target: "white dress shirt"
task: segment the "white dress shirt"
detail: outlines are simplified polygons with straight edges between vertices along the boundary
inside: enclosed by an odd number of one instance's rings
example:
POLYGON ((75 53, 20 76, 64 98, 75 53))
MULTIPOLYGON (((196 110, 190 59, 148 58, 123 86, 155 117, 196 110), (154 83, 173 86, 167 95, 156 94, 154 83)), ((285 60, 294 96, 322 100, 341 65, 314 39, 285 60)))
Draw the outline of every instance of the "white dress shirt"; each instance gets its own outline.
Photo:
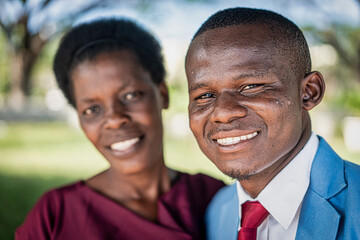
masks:
POLYGON ((259 201, 270 214, 258 228, 257 231, 257 240, 279 240, 277 239, 291 240, 295 239, 302 202, 310 182, 310 178, 311 166, 317 150, 318 149, 319 141, 316 135, 312 133, 310 138, 303 148, 288 165, 277 174, 260 193, 256 199, 251 198, 243 189, 238 180, 236 183, 239 202, 239 218, 241 221, 241 205, 247 201, 259 201))

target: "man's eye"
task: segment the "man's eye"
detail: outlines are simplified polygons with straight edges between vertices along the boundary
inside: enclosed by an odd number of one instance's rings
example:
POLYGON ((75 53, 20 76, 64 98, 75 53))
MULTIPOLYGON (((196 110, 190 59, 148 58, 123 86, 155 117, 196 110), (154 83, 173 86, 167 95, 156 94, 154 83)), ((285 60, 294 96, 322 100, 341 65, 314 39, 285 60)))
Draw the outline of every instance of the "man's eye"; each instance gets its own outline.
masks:
POLYGON ((204 100, 215 97, 215 94, 210 93, 206 93, 196 98, 196 100, 204 100))
POLYGON ((241 91, 245 91, 255 89, 264 85, 265 84, 247 84, 249 85, 245 85, 241 90, 241 91))
POLYGON ((248 84, 250 85, 246 85, 243 89, 244 90, 249 90, 257 87, 258 86, 260 85, 256 84, 248 84))
POLYGON ((83 111, 83 115, 88 116, 92 115, 93 114, 99 113, 100 111, 100 107, 98 106, 92 106, 88 108, 83 111))

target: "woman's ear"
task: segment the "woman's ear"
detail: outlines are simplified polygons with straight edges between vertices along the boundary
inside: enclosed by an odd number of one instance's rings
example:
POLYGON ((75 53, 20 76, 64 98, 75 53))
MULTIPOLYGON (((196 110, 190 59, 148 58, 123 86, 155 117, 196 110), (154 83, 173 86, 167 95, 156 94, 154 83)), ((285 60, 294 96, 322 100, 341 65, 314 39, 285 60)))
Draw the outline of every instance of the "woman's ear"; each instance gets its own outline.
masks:
POLYGON ((163 109, 167 109, 169 106, 169 95, 167 87, 165 83, 166 82, 162 82, 158 85, 158 89, 159 88, 162 99, 162 107, 163 109))
POLYGON ((324 95, 325 89, 325 83, 322 74, 319 72, 315 71, 308 74, 307 74, 301 82, 301 89, 302 105, 304 109, 308 111, 310 110, 320 103, 324 95))

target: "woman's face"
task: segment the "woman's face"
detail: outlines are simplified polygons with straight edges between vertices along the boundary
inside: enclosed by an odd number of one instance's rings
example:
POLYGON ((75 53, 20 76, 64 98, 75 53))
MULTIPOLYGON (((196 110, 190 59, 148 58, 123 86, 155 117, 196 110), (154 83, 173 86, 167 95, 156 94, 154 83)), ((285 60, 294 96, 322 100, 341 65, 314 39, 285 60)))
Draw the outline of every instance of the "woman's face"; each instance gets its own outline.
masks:
POLYGON ((81 126, 88 138, 98 150, 110 163, 112 167, 125 174, 135 173, 158 165, 163 163, 163 151, 162 138, 163 132, 161 110, 168 107, 168 92, 164 83, 157 85, 153 82, 148 71, 144 70, 133 53, 127 50, 108 53, 101 53, 91 60, 86 60, 75 67, 71 74, 77 111, 81 126))

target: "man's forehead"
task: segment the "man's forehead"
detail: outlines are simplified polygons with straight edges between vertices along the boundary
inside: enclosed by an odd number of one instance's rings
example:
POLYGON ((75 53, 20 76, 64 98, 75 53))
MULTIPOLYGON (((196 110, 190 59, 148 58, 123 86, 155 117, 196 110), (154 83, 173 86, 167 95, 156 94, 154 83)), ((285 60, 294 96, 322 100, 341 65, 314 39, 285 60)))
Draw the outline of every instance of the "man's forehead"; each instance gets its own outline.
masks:
POLYGON ((241 43, 243 38, 245 40, 251 38, 265 40, 272 40, 269 38, 273 37, 271 33, 272 32, 271 28, 267 25, 258 23, 254 23, 252 24, 247 24, 233 25, 229 26, 210 29, 197 36, 193 41, 201 42, 202 44, 206 44, 207 42, 216 43, 220 43, 226 41, 232 40, 236 40, 241 43))
POLYGON ((189 48, 188 56, 199 58, 204 57, 210 52, 213 54, 223 54, 225 53, 232 54, 232 52, 238 52, 239 50, 243 52, 258 52, 264 54, 275 55, 271 52, 276 50, 273 45, 274 42, 265 31, 257 31, 257 25, 237 25, 235 26, 225 27, 208 30, 203 33, 195 38, 192 42, 189 48), (265 50, 266 48, 266 52, 261 50, 265 50))
POLYGON ((211 44, 195 43, 189 50, 186 61, 186 70, 190 73, 199 72, 199 68, 210 70, 208 69, 221 67, 230 70, 238 69, 238 68, 246 70, 256 68, 256 70, 273 68, 276 64, 273 60, 274 54, 268 51, 268 47, 263 47, 259 45, 247 44, 246 45, 230 44, 226 43, 222 44, 211 44))

